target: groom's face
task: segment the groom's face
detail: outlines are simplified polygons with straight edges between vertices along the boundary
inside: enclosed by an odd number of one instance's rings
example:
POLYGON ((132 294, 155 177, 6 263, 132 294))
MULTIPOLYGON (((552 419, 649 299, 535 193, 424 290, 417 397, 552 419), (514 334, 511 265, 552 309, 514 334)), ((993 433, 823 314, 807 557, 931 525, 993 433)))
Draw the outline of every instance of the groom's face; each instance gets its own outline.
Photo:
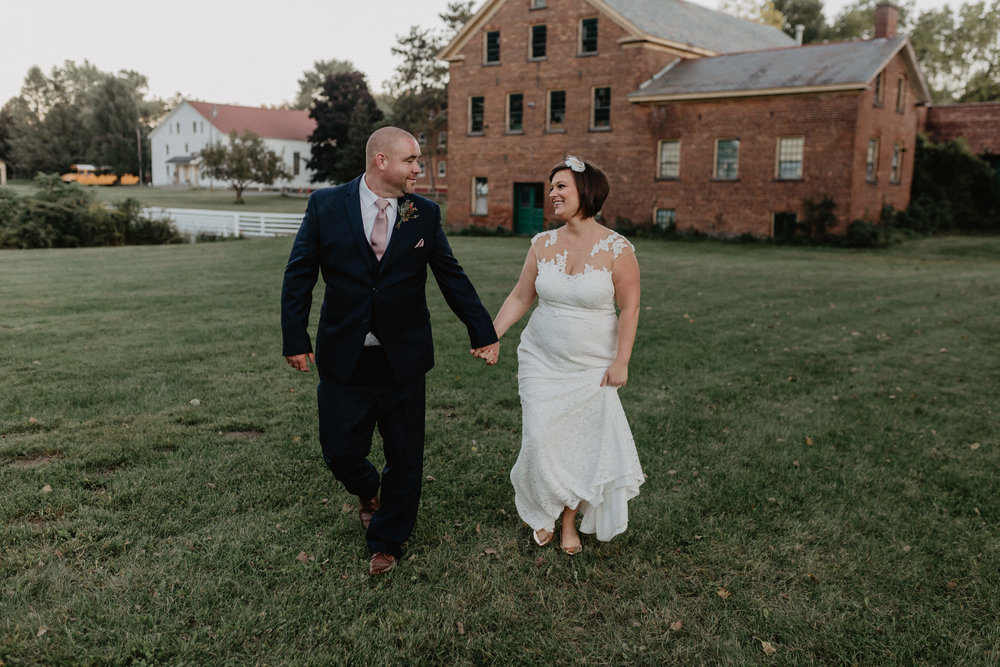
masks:
POLYGON ((413 193, 420 171, 420 148, 415 140, 407 138, 400 138, 386 154, 385 168, 382 170, 383 182, 386 187, 394 190, 394 196, 413 193))

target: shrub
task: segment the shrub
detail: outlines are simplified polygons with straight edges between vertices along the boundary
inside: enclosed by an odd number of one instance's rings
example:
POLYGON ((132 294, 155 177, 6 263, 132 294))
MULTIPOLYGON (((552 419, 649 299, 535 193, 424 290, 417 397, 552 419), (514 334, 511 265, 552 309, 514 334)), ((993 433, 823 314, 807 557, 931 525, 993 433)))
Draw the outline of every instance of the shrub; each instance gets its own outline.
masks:
POLYGON ((112 246, 126 244, 157 244, 179 242, 183 240, 168 222, 151 220, 141 216, 141 204, 131 198, 108 207, 99 203, 92 192, 75 183, 64 183, 58 176, 38 174, 35 181, 37 188, 33 196, 21 197, 0 190, 0 248, 34 248, 100 246, 112 246))

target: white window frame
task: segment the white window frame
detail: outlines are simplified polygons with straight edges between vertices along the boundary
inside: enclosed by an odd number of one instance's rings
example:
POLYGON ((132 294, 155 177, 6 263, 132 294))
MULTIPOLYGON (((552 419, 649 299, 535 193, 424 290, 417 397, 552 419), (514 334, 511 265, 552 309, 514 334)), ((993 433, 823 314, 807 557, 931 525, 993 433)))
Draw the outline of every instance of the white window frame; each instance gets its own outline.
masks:
POLYGON ((657 153, 657 173, 656 178, 662 180, 678 180, 680 176, 681 144, 681 139, 667 139, 658 142, 657 153), (675 147, 676 156, 674 160, 668 162, 664 160, 664 148, 668 146, 675 147), (674 173, 664 174, 664 167, 667 165, 675 165, 674 173))
POLYGON ((484 176, 472 176, 472 210, 471 214, 474 216, 484 216, 488 215, 488 199, 489 191, 488 178, 484 176), (480 180, 485 188, 481 194, 478 187, 480 180))
POLYGON ((599 18, 596 16, 587 16, 580 19, 578 26, 578 38, 577 42, 578 52, 578 56, 591 56, 599 54, 599 45, 595 43, 595 47, 593 51, 584 51, 584 22, 591 20, 596 21, 597 31, 596 41, 599 41, 600 30, 599 25, 599 18))
POLYGON ((612 98, 612 86, 596 86, 592 88, 591 95, 590 126, 591 131, 610 131, 612 128, 611 118, 612 98), (606 125, 599 126, 596 124, 597 106, 597 90, 608 90, 607 110, 608 116, 606 125))
POLYGON ((792 136, 790 137, 779 137, 776 143, 775 166, 775 179, 783 181, 798 181, 803 180, 804 174, 804 136, 792 136), (799 163, 796 175, 783 175, 782 165, 786 163, 790 164, 795 162, 799 163), (789 159, 797 157, 797 160, 789 159))
POLYGON ((868 141, 866 155, 866 181, 872 183, 877 183, 878 177, 880 141, 878 137, 871 137, 868 141))
POLYGON ((735 181, 739 180, 739 166, 740 140, 737 138, 732 137, 717 139, 714 144, 713 167, 713 179, 723 181, 735 181), (736 152, 733 174, 732 176, 724 175, 720 173, 719 149, 722 142, 735 142, 736 152))

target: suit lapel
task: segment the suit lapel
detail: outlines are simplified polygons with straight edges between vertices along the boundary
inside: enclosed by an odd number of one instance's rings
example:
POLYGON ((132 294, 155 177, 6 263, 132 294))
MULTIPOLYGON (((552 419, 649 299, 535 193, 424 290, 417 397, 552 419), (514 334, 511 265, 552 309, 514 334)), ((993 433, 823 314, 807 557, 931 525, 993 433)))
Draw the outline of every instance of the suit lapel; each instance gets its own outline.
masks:
POLYGON ((347 196, 344 202, 349 227, 355 239, 361 254, 372 270, 377 268, 378 261, 364 232, 364 226, 361 213, 361 207, 359 191, 362 175, 350 183, 347 196))
MULTIPOLYGON (((387 247, 379 264, 379 270, 381 271, 388 261, 392 261, 400 251, 399 248, 406 245, 405 239, 410 237, 403 232, 407 225, 402 223, 400 219, 401 214, 408 202, 413 201, 407 199, 405 195, 397 199, 397 208, 396 221, 387 247)), ((415 201, 412 205, 414 208, 410 220, 416 217, 415 201)))

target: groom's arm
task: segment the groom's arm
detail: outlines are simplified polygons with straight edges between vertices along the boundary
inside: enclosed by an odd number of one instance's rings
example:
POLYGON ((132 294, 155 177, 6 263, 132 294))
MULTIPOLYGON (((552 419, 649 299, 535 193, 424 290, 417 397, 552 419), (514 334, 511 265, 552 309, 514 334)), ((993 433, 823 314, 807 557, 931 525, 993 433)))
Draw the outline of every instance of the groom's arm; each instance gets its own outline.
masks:
POLYGON ((299 370, 308 370, 305 356, 312 360, 313 347, 307 331, 314 287, 318 278, 319 260, 318 209, 315 192, 310 198, 304 218, 295 239, 284 274, 281 298, 281 321, 283 344, 283 355, 299 370), (300 358, 294 363, 292 358, 300 358))

